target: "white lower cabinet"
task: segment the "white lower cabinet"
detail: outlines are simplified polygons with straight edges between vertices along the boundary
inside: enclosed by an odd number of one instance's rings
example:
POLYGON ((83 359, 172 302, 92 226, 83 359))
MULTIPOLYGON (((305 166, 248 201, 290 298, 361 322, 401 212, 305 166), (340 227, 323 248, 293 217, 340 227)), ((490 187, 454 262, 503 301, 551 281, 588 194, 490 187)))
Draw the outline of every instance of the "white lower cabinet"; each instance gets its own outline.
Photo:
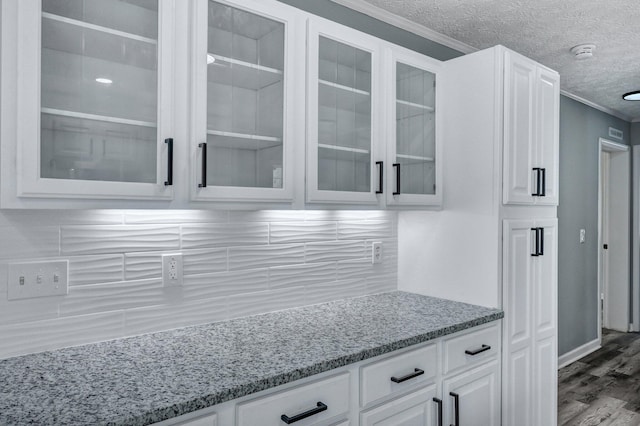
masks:
POLYGON ((459 374, 443 381, 443 396, 449 400, 448 408, 444 412, 445 423, 454 426, 497 426, 501 425, 500 416, 500 405, 499 362, 495 360, 476 369, 459 374))
MULTIPOLYGON (((299 426, 426 426, 499 426, 501 422, 501 320, 459 332, 408 348, 356 363, 271 389, 263 391, 163 422, 159 425, 208 426, 282 426, 288 424, 299 426)), ((543 372, 539 380, 551 380, 543 372)))
POLYGON ((433 400, 438 396, 437 387, 434 383, 433 385, 387 403, 383 405, 365 412, 360 415, 360 426, 438 426, 438 414, 437 403, 433 400))

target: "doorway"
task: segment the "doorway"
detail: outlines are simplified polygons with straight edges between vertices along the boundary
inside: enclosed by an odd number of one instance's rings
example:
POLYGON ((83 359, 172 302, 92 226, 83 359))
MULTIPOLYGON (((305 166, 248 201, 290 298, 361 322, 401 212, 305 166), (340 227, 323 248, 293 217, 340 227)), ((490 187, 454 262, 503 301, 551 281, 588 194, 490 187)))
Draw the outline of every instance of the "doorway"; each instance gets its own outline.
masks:
POLYGON ((623 332, 630 331, 631 313, 630 248, 630 204, 629 200, 630 188, 630 151, 628 146, 601 138, 599 157, 599 221, 598 244, 599 256, 598 275, 600 296, 598 309, 599 334, 602 327, 623 332))

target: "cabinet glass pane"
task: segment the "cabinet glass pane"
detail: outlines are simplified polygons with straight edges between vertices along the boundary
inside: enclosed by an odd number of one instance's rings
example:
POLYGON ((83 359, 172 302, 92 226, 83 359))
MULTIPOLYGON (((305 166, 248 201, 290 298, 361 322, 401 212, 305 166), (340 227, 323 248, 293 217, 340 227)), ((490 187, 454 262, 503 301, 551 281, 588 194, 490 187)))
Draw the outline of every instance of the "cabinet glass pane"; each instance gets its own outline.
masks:
POLYGON ((363 192, 370 192, 371 146, 371 53, 361 50, 321 36, 319 43, 318 124, 318 185, 320 190, 363 192))
POLYGON ((41 98, 41 177, 50 178, 156 183, 157 146, 158 38, 158 0, 42 0, 41 98))
POLYGON ((401 193, 412 194, 435 194, 435 74, 401 63, 397 63, 396 75, 396 163, 401 164, 401 193))
POLYGON ((208 155, 208 181, 215 186, 227 186, 273 188, 283 188, 283 141, 284 49, 284 24, 232 7, 209 1, 208 14, 207 129, 208 155))

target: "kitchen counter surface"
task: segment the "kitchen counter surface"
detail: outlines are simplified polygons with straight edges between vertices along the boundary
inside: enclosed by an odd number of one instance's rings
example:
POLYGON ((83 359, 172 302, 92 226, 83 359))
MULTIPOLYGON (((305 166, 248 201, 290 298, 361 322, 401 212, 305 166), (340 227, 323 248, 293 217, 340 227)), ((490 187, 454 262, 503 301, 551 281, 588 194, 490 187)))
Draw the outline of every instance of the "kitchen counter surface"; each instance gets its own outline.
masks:
POLYGON ((220 322, 0 360, 0 425, 36 424, 41 425, 145 425, 171 418, 256 392, 502 318, 503 311, 403 292, 391 292, 375 295, 348 299, 220 322))

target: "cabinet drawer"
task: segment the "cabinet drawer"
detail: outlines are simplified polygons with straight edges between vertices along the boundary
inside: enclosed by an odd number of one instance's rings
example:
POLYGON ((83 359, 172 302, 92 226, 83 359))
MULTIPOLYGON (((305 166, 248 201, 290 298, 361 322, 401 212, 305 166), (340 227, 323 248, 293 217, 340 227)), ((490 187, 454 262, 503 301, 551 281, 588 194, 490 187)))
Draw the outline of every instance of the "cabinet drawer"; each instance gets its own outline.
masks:
POLYGON ((286 424, 281 417, 286 416, 291 419, 299 415, 313 411, 318 412, 291 424, 298 426, 306 426, 320 424, 327 424, 327 420, 340 416, 346 417, 350 403, 349 380, 349 372, 310 383, 240 404, 237 407, 237 426, 244 426, 281 426, 286 424))
POLYGON ((463 367, 469 367, 489 359, 493 359, 500 351, 500 334, 499 323, 486 328, 459 336, 444 340, 443 345, 444 358, 443 367, 443 375, 463 367))
POLYGON ((209 415, 190 420, 179 423, 178 426, 217 426, 217 417, 214 413, 213 415, 209 415))
POLYGON ((417 384, 422 384, 434 381, 437 373, 437 347, 435 343, 428 346, 398 355, 361 367, 361 405, 363 406, 380 399, 408 389, 417 384))

